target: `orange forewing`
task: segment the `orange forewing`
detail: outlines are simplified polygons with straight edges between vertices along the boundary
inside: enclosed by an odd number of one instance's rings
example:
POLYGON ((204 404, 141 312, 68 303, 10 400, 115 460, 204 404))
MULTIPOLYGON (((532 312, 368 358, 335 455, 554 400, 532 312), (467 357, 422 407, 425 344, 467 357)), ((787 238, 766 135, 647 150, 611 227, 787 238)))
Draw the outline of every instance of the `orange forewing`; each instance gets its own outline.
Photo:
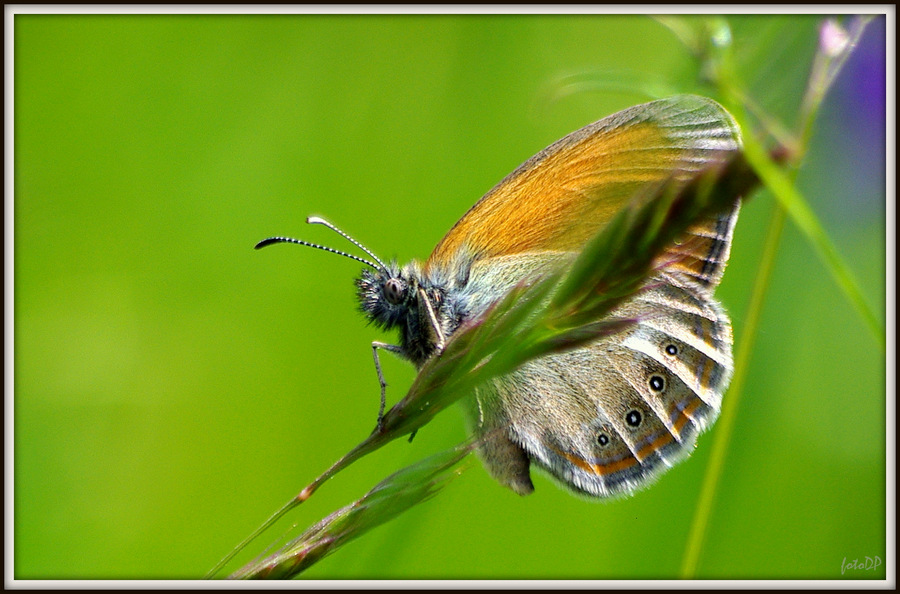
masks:
POLYGON ((594 235, 640 190, 675 177, 686 177, 712 163, 723 160, 727 151, 736 150, 740 144, 738 128, 731 116, 715 103, 702 97, 686 95, 653 102, 619 112, 572 133, 548 147, 524 163, 493 188, 461 218, 436 247, 426 263, 426 269, 445 263, 461 252, 477 259, 533 251, 576 251, 594 235))

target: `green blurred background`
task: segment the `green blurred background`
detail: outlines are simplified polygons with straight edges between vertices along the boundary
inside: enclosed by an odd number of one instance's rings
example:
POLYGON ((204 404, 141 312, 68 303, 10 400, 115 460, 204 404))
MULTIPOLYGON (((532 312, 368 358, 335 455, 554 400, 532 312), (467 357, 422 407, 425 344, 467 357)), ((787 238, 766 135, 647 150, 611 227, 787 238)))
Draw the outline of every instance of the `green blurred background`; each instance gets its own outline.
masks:
MULTIPOLYGON (((197 578, 295 492, 372 431, 379 397, 369 341, 396 339, 367 326, 357 309, 352 281, 361 266, 344 258, 293 246, 253 251, 255 241, 280 233, 346 249, 348 244, 326 229, 303 224, 310 213, 328 217, 384 258, 424 258, 449 227, 487 190, 527 157, 578 127, 658 94, 712 91, 699 83, 700 66, 668 29, 643 16, 125 16, 17 15, 15 19, 14 574, 16 578, 197 578)), ((885 360, 881 349, 798 230, 787 224, 698 571, 700 578, 884 578, 886 570, 841 572, 842 560, 886 555, 885 360)), ((572 496, 538 475, 535 494, 523 499, 493 482, 477 461, 437 497, 347 546, 306 573, 306 578, 672 578, 678 575, 712 440, 707 433, 692 457, 632 498, 597 504, 572 496)), ((885 18, 873 22, 824 105, 799 184, 883 321, 885 308, 885 18)), ((793 127, 817 41, 818 17, 729 17, 739 69, 754 99, 793 127)), ((238 559, 246 560, 295 523, 302 528, 358 497, 389 473, 465 439, 463 416, 453 407, 420 432, 412 445, 400 439, 340 475, 238 559)), ((745 205, 738 224, 731 263, 719 293, 740 336, 774 198, 764 191, 745 205)), ((391 402, 400 398, 415 376, 409 364, 383 356, 391 402)))

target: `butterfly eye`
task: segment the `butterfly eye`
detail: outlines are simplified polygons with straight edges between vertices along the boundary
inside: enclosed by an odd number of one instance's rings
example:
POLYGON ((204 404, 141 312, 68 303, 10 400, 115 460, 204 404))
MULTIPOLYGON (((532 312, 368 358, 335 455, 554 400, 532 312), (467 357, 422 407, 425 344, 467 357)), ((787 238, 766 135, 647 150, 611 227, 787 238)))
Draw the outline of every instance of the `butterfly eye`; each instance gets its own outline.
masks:
POLYGON ((403 301, 404 293, 404 287, 402 282, 396 278, 391 278, 385 283, 383 291, 384 295, 388 302, 394 305, 398 305, 403 301))

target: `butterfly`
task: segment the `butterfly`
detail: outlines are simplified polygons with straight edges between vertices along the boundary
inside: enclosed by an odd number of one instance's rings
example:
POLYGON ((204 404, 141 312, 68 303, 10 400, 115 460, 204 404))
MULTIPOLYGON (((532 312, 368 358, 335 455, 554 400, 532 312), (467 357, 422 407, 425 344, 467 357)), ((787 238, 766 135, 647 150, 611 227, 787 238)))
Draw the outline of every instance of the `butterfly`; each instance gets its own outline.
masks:
MULTIPOLYGON (((735 197, 731 210, 695 223, 661 254, 645 288, 619 305, 609 316, 639 320, 633 327, 571 351, 540 357, 477 388, 465 405, 483 465, 498 482, 525 496, 534 490, 530 472, 533 465, 577 493, 599 498, 634 492, 691 452, 699 434, 714 422, 732 373, 732 329, 726 312, 713 296, 728 259, 741 199, 735 197)), ((726 110, 710 99, 687 94, 633 106, 575 131, 530 158, 483 196, 447 233, 424 263, 384 264, 372 252, 326 221, 314 217, 308 221, 327 225, 366 252, 375 262, 309 242, 282 237, 265 239, 257 247, 279 242, 299 243, 348 256, 367 265, 355 284, 363 313, 381 329, 399 329, 399 345, 373 342, 376 368, 381 385, 383 414, 385 385, 377 350, 389 350, 421 368, 430 358, 439 356, 456 331, 468 321, 477 319, 515 287, 564 266, 634 197, 673 178, 687 180, 740 150, 740 129, 726 110)))

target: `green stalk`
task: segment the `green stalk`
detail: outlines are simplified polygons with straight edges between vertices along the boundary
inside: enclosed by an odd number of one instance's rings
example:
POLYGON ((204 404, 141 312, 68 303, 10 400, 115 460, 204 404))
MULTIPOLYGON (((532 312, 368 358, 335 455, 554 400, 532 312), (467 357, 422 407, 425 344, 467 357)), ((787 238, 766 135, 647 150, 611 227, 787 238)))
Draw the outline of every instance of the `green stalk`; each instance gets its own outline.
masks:
MULTIPOLYGON (((761 312, 787 214, 793 220, 817 251, 828 270, 885 351, 885 329, 864 298, 857 282, 805 199, 795 187, 796 167, 788 174, 775 162, 757 139, 747 134, 744 144, 744 154, 763 184, 772 191, 778 201, 770 221, 764 249, 751 296, 744 331, 736 349, 735 372, 723 407, 686 546, 680 574, 683 580, 695 577, 735 421, 760 323, 761 312)), ((822 101, 870 19, 858 18, 853 21, 843 49, 835 54, 821 52, 817 54, 801 109, 800 140, 787 148, 794 166, 800 162, 811 140, 814 120, 822 101)), ((730 110, 743 130, 750 130, 745 108, 748 104, 729 59, 731 54, 724 52, 720 66, 718 83, 730 110)))
POLYGON ((721 477, 739 406, 760 322, 762 309, 771 278, 786 218, 784 209, 776 202, 768 227, 763 253, 758 267, 748 308, 744 330, 736 350, 734 375, 718 421, 710 457, 702 485, 698 502, 690 529, 680 575, 681 579, 694 579, 713 507, 719 481, 721 477))

